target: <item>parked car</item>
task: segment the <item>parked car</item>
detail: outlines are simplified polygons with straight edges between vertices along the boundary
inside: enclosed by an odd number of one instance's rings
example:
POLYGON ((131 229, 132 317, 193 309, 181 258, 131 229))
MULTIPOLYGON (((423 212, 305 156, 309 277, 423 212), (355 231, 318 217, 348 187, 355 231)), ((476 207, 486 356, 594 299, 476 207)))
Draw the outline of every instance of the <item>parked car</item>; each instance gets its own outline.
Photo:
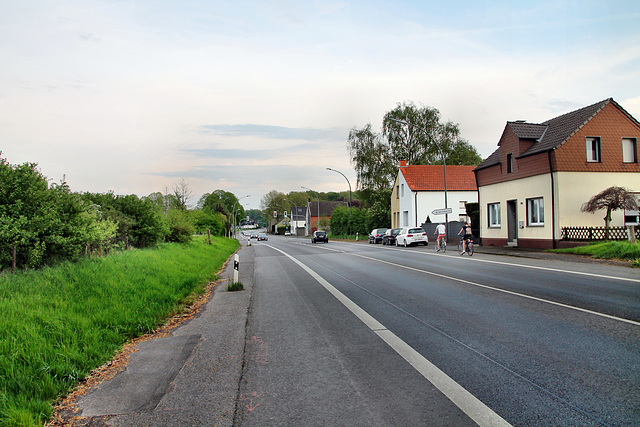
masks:
POLYGON ((268 239, 268 235, 267 237, 266 233, 259 233, 257 237, 258 241, 262 241, 260 240, 267 241, 268 239))
POLYGON ((381 243, 385 232, 389 229, 385 228, 378 228, 380 229, 376 229, 372 230, 369 236, 369 242, 370 244, 374 244, 381 243))
POLYGON ((324 231, 315 231, 313 234, 312 239, 312 243, 322 242, 327 243, 329 241, 327 233, 324 231))
POLYGON ((428 245, 428 237, 426 232, 420 227, 410 228, 404 227, 399 233, 396 237, 396 246, 404 245, 405 247, 419 244, 428 245))
POLYGON ((285 231, 284 235, 287 236, 291 236, 291 232, 289 231, 285 231))
POLYGON ((388 229, 385 233, 382 240, 382 244, 385 245, 394 245, 396 241, 396 237, 402 230, 402 228, 394 228, 392 229, 388 229))

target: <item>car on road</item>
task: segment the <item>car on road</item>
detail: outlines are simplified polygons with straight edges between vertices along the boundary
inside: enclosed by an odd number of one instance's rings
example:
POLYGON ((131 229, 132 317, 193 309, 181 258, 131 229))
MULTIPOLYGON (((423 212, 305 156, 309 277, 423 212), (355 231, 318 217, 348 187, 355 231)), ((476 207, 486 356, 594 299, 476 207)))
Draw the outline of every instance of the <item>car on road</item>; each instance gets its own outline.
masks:
POLYGON ((396 237, 396 246, 402 245, 406 247, 421 244, 428 245, 428 238, 427 234, 423 228, 419 227, 404 227, 399 233, 396 237))
POLYGON ((291 236, 291 232, 289 231, 285 231, 284 235, 287 236, 291 236))
POLYGON ((251 233, 250 238, 251 239, 258 239, 258 233, 251 233))
POLYGON ((372 230, 369 236, 369 243, 372 244, 382 243, 382 240, 385 233, 388 229, 386 228, 380 228, 372 230))
POLYGON ((326 231, 315 231, 313 234, 312 239, 312 243, 323 242, 327 244, 329 240, 326 231))
POLYGON ((396 241, 396 237, 399 232, 402 231, 402 228, 395 228, 391 229, 388 229, 385 233, 382 240, 382 244, 385 245, 394 245, 396 241))
POLYGON ((262 241, 260 240, 267 241, 268 239, 268 235, 267 237, 266 233, 259 233, 257 237, 258 241, 262 241))

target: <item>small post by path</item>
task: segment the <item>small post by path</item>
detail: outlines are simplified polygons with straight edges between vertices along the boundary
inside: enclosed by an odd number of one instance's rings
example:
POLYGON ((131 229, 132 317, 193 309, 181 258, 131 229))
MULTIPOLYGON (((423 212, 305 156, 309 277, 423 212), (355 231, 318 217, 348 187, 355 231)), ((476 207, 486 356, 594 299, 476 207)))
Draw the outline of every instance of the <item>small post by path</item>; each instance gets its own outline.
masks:
POLYGON ((235 253, 234 258, 234 277, 233 279, 234 283, 237 283, 238 281, 239 259, 239 255, 235 253))

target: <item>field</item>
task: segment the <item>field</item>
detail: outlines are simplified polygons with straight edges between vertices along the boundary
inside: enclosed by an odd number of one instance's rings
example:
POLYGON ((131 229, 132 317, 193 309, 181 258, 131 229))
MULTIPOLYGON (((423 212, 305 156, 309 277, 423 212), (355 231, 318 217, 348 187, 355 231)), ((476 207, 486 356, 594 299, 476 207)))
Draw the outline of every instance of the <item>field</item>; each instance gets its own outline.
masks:
POLYGON ((152 331, 202 293, 228 258, 238 247, 237 241, 223 238, 213 238, 211 246, 198 239, 189 244, 163 244, 154 249, 131 250, 114 254, 104 258, 85 259, 75 263, 66 263, 56 267, 0 276, 0 426, 24 426, 41 425, 52 415, 52 402, 68 392, 94 369, 111 359, 124 343, 133 338, 152 331))

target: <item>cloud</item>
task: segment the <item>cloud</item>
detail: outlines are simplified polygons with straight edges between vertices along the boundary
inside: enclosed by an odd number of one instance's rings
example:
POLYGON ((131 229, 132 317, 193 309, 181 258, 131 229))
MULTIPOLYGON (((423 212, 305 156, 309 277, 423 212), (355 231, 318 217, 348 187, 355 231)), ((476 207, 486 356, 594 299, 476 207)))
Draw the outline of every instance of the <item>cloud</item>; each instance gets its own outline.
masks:
POLYGON ((295 128, 279 126, 251 124, 239 124, 235 125, 221 124, 216 125, 205 125, 201 126, 201 132, 206 133, 211 133, 222 136, 233 137, 257 137, 283 140, 293 139, 309 141, 331 140, 343 138, 344 131, 336 128, 325 129, 303 128, 295 128))

